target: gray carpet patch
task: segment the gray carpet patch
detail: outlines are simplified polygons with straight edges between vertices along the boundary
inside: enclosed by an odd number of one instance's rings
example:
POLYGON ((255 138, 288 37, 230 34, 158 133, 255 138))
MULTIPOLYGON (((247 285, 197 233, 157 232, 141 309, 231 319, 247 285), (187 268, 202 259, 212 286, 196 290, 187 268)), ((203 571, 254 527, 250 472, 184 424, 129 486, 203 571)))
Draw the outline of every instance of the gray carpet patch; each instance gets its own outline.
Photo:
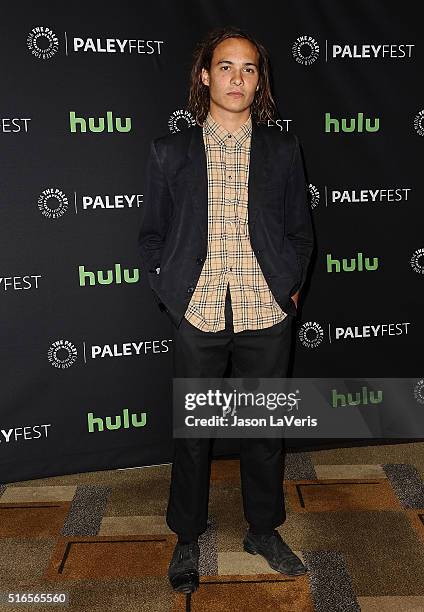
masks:
POLYGON ((286 452, 285 457, 285 461, 284 480, 316 480, 317 477, 310 453, 306 452, 286 452))
POLYGON ((217 527, 216 520, 213 515, 209 515, 207 523, 208 525, 205 532, 199 536, 200 557, 199 560, 199 575, 218 575, 218 560, 217 537, 217 527))
POLYGON ((104 486, 83 485, 77 487, 67 518, 61 531, 61 535, 66 536, 94 536, 98 534, 108 499, 113 488, 104 486))
POLYGON ((311 590, 315 606, 315 612, 360 612, 361 609, 357 600, 345 562, 343 554, 332 551, 302 551, 302 554, 309 571, 308 575, 310 580, 311 590))
POLYGON ((383 464, 383 468, 396 494, 404 508, 424 508, 424 484, 417 469, 412 464, 383 464))

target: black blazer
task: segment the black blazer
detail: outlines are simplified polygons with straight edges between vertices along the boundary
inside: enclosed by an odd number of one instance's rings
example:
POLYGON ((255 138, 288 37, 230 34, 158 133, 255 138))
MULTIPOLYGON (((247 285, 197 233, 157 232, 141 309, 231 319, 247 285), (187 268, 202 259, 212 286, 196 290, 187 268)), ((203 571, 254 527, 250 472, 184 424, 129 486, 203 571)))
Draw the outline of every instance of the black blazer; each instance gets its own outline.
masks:
MULTIPOLYGON (((197 284, 207 253, 208 223, 208 187, 206 157, 201 126, 197 125, 152 140, 145 172, 145 195, 138 245, 144 271, 160 309, 166 312, 175 326, 179 326, 197 284)), ((268 285, 280 307, 290 315, 296 316, 297 310, 291 296, 304 285, 314 243, 311 215, 307 195, 307 188, 297 135, 258 124, 252 119, 252 128, 248 192, 248 226, 251 244, 268 285)))

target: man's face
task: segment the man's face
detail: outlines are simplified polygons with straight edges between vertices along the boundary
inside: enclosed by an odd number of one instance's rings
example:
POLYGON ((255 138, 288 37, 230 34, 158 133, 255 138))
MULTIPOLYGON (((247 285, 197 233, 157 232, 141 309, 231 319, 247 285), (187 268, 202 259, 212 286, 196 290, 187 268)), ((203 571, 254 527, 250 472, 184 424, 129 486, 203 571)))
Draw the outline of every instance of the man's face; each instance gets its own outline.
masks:
POLYGON ((243 38, 228 38, 220 43, 214 50, 211 65, 210 72, 202 68, 202 82, 209 87, 210 102, 224 110, 237 113, 243 111, 252 104, 259 80, 259 54, 255 46, 249 41, 243 38), (243 95, 231 95, 233 91, 243 95))

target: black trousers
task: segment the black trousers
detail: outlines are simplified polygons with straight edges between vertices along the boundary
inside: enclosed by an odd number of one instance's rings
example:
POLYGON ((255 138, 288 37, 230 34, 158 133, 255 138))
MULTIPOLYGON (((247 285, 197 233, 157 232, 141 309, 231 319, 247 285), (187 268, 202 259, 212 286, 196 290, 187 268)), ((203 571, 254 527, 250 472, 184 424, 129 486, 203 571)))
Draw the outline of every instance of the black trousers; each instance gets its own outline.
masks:
MULTIPOLYGON (((217 332, 205 332, 196 328, 183 318, 179 328, 174 328, 173 377, 223 377, 230 353, 232 357, 232 377, 286 377, 287 373, 294 317, 288 314, 283 321, 268 328, 234 333, 232 326, 232 313, 229 289, 227 288, 225 307, 226 328, 217 332)), ((274 529, 286 520, 283 485, 285 446, 284 438, 240 438, 240 472, 244 514, 251 528, 259 532, 274 529)), ((173 438, 174 449, 169 500, 166 519, 168 526, 181 537, 195 539, 207 529, 211 452, 211 442, 209 438, 193 439, 173 438)))

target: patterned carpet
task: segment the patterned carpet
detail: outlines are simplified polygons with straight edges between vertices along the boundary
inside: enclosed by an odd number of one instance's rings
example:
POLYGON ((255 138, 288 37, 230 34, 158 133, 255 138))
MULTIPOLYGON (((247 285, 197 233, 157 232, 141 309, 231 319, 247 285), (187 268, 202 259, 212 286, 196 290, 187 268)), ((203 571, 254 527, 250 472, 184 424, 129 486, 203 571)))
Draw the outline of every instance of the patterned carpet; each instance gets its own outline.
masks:
POLYGON ((273 571, 262 557, 249 555, 242 550, 242 541, 246 527, 242 511, 238 460, 215 460, 212 466, 208 529, 201 537, 200 589, 190 598, 172 592, 165 573, 177 537, 167 528, 164 518, 169 486, 171 465, 85 473, 0 485, 0 592, 65 592, 69 594, 69 607, 41 604, 16 607, 5 603, 0 604, 0 611, 66 609, 97 612, 108 610, 158 612, 190 610, 194 612, 254 611, 321 612, 401 612, 424 611, 424 459, 422 443, 396 444, 287 453, 284 480, 287 520, 278 531, 309 568, 308 575, 292 578, 273 571))

